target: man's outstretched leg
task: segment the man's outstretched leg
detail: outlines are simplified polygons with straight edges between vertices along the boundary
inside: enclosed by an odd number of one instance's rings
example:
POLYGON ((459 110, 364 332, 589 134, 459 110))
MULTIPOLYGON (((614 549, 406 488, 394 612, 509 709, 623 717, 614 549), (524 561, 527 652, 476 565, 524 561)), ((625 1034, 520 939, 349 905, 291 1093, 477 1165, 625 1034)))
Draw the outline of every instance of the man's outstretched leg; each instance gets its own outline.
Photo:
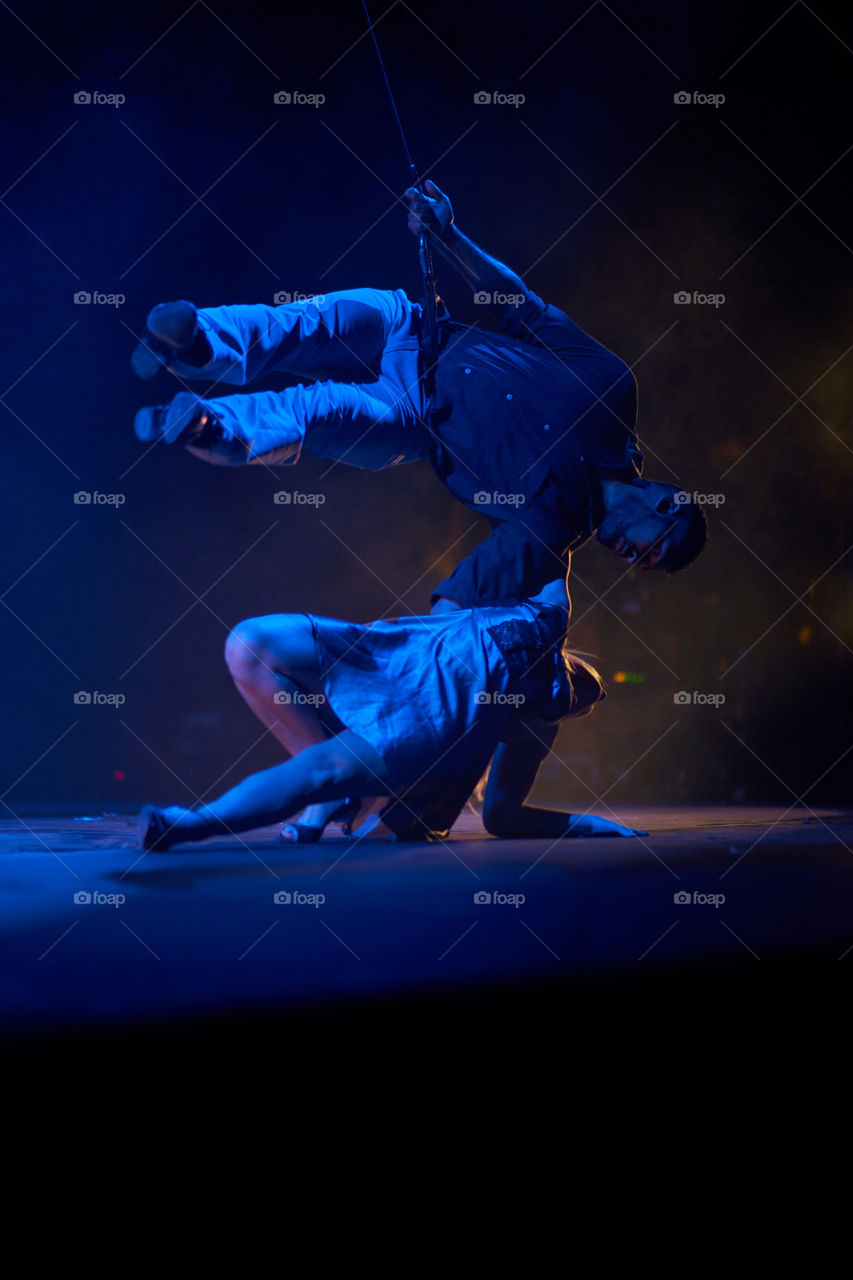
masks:
POLYGON ((273 465, 296 464, 304 446, 314 455, 374 471, 424 458, 429 452, 429 436, 422 417, 416 355, 409 361, 398 360, 389 376, 364 385, 328 381, 287 387, 282 390, 202 398, 191 392, 180 392, 169 404, 144 408, 137 413, 133 430, 145 442, 183 443, 194 455, 214 464, 237 466, 251 464, 273 465))
POLYGON ((176 375, 242 384, 274 371, 322 380, 253 394, 201 397, 186 389, 167 404, 144 408, 136 415, 135 432, 141 441, 181 442, 206 461, 227 465, 296 463, 308 432, 310 453, 372 470, 427 456, 429 445, 419 367, 418 315, 404 292, 362 289, 328 295, 322 302, 273 307, 262 304, 196 310, 188 301, 155 306, 148 319, 153 329, 133 355, 134 366, 145 378, 165 361, 176 375))
POLYGON ((180 377, 244 385, 275 371, 312 379, 330 378, 361 383, 378 377, 384 350, 417 335, 417 312, 403 290, 359 289, 334 292, 310 301, 281 305, 253 304, 200 308, 185 300, 160 304, 149 313, 145 335, 130 359, 135 373, 147 381, 164 365, 180 377))

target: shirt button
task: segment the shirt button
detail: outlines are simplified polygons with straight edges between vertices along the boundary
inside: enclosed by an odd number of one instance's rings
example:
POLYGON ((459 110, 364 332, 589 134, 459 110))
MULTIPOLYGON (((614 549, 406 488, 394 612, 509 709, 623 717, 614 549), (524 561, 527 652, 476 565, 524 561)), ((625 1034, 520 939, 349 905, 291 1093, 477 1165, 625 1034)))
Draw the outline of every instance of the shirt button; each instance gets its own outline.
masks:
POLYGON ((512 393, 507 393, 506 397, 509 401, 510 400, 514 397, 512 397, 512 393))
POLYGON ((550 429, 550 424, 544 424, 544 430, 546 430, 546 431, 550 429))
POLYGON ((469 374, 471 371, 470 367, 466 367, 464 370, 465 374, 469 374))

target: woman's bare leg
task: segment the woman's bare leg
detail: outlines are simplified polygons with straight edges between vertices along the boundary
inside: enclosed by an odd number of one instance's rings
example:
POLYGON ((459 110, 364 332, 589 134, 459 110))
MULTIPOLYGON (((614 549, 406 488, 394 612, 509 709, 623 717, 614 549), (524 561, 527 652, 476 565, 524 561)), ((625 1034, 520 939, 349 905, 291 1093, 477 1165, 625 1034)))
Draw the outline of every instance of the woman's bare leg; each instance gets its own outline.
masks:
POLYGON ((310 621, 303 615, 278 614, 249 619, 237 625, 229 635, 225 649, 225 659, 238 691, 255 714, 292 755, 327 738, 316 710, 325 701, 310 621))
POLYGON ((357 734, 346 731, 324 742, 307 748, 288 761, 250 776, 210 803, 194 809, 145 807, 140 816, 140 841, 145 848, 163 850, 178 842, 203 840, 212 836, 249 830, 284 820, 308 805, 329 802, 337 803, 349 794, 383 794, 388 792, 388 778, 382 759, 373 747, 357 734))
MULTIPOLYGON (((229 635, 225 651, 226 661, 237 688, 247 705, 293 757, 311 746, 327 741, 330 735, 321 722, 317 709, 325 702, 311 624, 305 615, 270 615, 243 621, 229 635)), ((321 833, 339 806, 338 800, 308 806, 302 817, 301 824, 321 833)))

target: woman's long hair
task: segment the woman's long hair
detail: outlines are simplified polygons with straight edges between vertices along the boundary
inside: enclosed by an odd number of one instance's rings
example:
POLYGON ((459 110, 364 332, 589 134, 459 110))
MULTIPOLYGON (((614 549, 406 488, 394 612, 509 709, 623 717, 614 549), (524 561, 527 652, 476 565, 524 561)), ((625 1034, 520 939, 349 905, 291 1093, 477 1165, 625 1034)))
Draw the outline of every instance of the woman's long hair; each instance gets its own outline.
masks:
POLYGON ((566 663, 569 679, 572 689, 572 710, 566 718, 579 718, 589 715, 599 703, 607 697, 607 693, 602 676, 592 664, 591 659, 593 655, 583 654, 572 649, 566 641, 562 648, 562 655, 566 663))

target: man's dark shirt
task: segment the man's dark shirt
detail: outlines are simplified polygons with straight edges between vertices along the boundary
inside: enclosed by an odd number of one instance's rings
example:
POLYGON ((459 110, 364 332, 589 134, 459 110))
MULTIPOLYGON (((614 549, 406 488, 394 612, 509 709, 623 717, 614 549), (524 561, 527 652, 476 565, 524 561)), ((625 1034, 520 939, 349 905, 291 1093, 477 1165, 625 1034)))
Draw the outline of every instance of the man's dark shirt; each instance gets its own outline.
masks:
POLYGON ((488 333, 474 326, 451 325, 437 364, 434 433, 442 444, 434 444, 429 460, 447 488, 465 506, 489 519, 493 532, 434 590, 432 602, 444 596, 463 608, 518 599, 535 593, 566 570, 566 554, 582 546, 595 532, 593 509, 595 497, 587 466, 623 472, 626 478, 641 475, 643 462, 635 431, 637 396, 635 380, 625 363, 585 333, 564 313, 530 292, 519 306, 500 308, 502 333, 488 333))

